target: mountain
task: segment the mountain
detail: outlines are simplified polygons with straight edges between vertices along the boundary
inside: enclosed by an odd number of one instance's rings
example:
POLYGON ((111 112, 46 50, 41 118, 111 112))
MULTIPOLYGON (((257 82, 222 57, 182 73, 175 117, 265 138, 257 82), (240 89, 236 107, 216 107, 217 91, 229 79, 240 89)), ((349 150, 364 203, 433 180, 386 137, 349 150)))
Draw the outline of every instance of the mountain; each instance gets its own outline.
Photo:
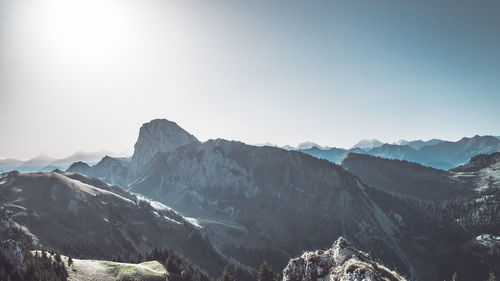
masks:
POLYGON ((322 159, 337 163, 350 152, 360 153, 392 159, 405 160, 419 163, 426 166, 446 170, 450 169, 467 162, 472 157, 479 154, 484 154, 496 152, 500 152, 500 140, 492 136, 475 136, 471 138, 463 138, 457 142, 445 141, 434 139, 424 142, 419 140, 410 142, 404 141, 400 141, 396 144, 382 144, 378 142, 374 142, 376 147, 370 148, 372 141, 361 141, 360 144, 349 150, 336 148, 325 150, 310 148, 312 149, 304 149, 300 151, 322 159))
POLYGON ((462 165, 450 170, 450 171, 457 172, 476 172, 489 167, 494 166, 498 163, 500 162, 500 152, 494 152, 496 153, 488 154, 483 154, 477 155, 471 158, 469 162, 463 165, 462 165))
POLYGON ((373 249, 373 253, 380 257, 382 252, 392 257, 389 262, 414 274, 420 274, 414 268, 421 265, 413 265, 410 256, 418 253, 408 253, 401 249, 398 241, 399 231, 392 212, 383 212, 379 204, 366 193, 367 187, 360 183, 356 178, 339 166, 324 160, 319 160, 299 152, 270 147, 256 147, 218 139, 199 144, 188 145, 171 152, 158 153, 141 178, 130 186, 131 191, 145 195, 168 205, 187 216, 196 217, 201 225, 209 231, 211 242, 225 253, 248 265, 257 267, 264 258, 276 268, 282 267, 288 258, 312 247, 324 247, 341 235, 347 236, 366 248, 373 249), (271 261, 269 252, 275 257, 271 261))
POLYGON ((364 139, 362 140, 361 140, 352 147, 353 149, 355 148, 359 148, 363 150, 369 150, 383 145, 383 143, 375 139, 364 139))
POLYGON ((407 281, 404 277, 382 265, 370 259, 368 254, 358 250, 342 237, 341 237, 336 240, 331 248, 325 251, 319 250, 312 252, 306 252, 297 258, 291 259, 286 267, 283 271, 283 281, 310 281, 333 280, 363 280, 382 281, 386 280, 397 281, 407 281))
MULTIPOLYGON (((290 257, 300 255, 305 249, 326 248, 339 236, 343 236, 376 259, 383 259, 385 263, 412 278, 419 280, 441 280, 450 276, 458 265, 448 261, 459 247, 474 237, 467 229, 458 224, 457 220, 462 214, 459 207, 441 208, 451 202, 463 202, 476 197, 475 193, 468 198, 455 197, 451 200, 418 200, 427 194, 417 193, 427 189, 446 199, 450 198, 447 193, 476 190, 477 185, 474 174, 467 180, 466 175, 454 179, 451 172, 440 171, 418 165, 416 176, 410 178, 408 182, 418 187, 399 186, 403 178, 393 178, 381 186, 365 182, 339 165, 296 151, 291 151, 269 146, 257 147, 238 142, 219 139, 200 142, 172 122, 165 120, 155 120, 155 129, 141 129, 134 153, 140 161, 136 161, 132 172, 132 163, 126 164, 117 172, 108 165, 102 165, 104 180, 121 178, 128 190, 146 196, 169 206, 180 212, 187 220, 207 233, 207 238, 220 251, 245 265, 257 268, 265 259, 275 268, 284 267, 290 257), (423 175, 437 187, 419 187, 419 175, 423 175), (453 185, 461 181, 465 184, 464 188, 453 185), (160 147, 154 140, 165 142, 160 147), (181 136, 169 138, 161 134, 181 136), (408 196, 403 192, 416 194, 408 196)), ((386 145, 375 148, 374 153, 387 153, 392 149, 397 149, 400 154, 420 152, 408 146, 403 147, 386 145)), ((413 164, 384 164, 382 171, 392 178, 391 168, 410 173, 413 164)), ((322 150, 314 147, 314 153, 346 153, 349 151, 322 150)), ((88 173, 93 166, 75 165, 88 173)), ((462 270, 475 271, 473 267, 460 264, 462 270)), ((460 255, 462 262, 466 257, 460 255)))
MULTIPOLYGON (((446 252, 438 262, 442 277, 451 276, 452 272, 457 272, 460 280, 486 280, 488 272, 493 271, 498 275, 500 271, 500 266, 497 262, 500 258, 500 221, 498 217, 500 202, 500 153, 494 153, 474 156, 468 163, 448 171, 437 170, 411 162, 385 159, 366 155, 350 154, 341 162, 342 166, 359 177, 367 184, 375 187, 379 190, 389 191, 397 196, 414 197, 419 199, 435 201, 437 202, 420 206, 437 215, 449 233, 446 240, 448 244, 446 252)), ((378 196, 373 192, 372 197, 378 196)), ((443 240, 441 245, 445 244, 443 240)))
POLYGON ((466 280, 481 280, 486 279, 486 273, 479 277, 477 272, 494 272, 495 276, 500 276, 500 223, 499 212, 500 214, 500 153, 493 153, 488 155, 478 155, 469 162, 452 170, 459 178, 472 182, 476 192, 472 198, 448 201, 441 208, 441 212, 447 220, 454 220, 461 228, 466 230, 468 234, 455 241, 456 246, 450 254, 453 258, 443 267, 454 268, 466 280))
POLYGON ((366 154, 386 158, 402 160, 411 159, 418 159, 418 151, 407 145, 398 145, 384 144, 380 146, 372 149, 366 152, 366 154))
POLYGON ((130 173, 129 177, 133 178, 142 172, 142 170, 151 159, 158 153, 172 151, 182 146, 193 143, 200 143, 197 139, 173 122, 163 119, 156 119, 142 125, 140 129, 138 140, 134 146, 134 153, 131 160, 130 167, 130 173))
POLYGON ((427 162, 437 161, 450 163, 451 165, 456 166, 467 163, 470 159, 470 158, 479 154, 487 154, 495 152, 500 152, 500 140, 492 136, 479 136, 477 135, 471 138, 467 138, 465 137, 456 142, 444 141, 435 145, 423 147, 420 151, 421 155, 427 158, 427 162))
POLYGON ((318 148, 323 150, 331 148, 329 147, 324 147, 316 143, 308 141, 309 142, 304 142, 297 145, 296 149, 299 150, 309 149, 314 148, 318 148))
POLYGON ((12 170, 20 166, 24 163, 24 161, 16 159, 10 158, 6 158, 8 159, 4 159, 0 160, 0 173, 1 173, 12 170))
MULTIPOLYGON (((401 221, 418 221, 426 226, 411 228, 412 232, 417 231, 426 237, 422 230, 434 229, 439 224, 416 206, 410 207, 408 201, 377 196, 381 201, 373 200, 370 195, 372 188, 364 185, 355 177, 339 166, 298 152, 271 147, 256 147, 237 142, 218 139, 202 143, 194 142, 171 151, 159 153, 144 167, 142 175, 130 180, 128 187, 131 191, 145 195, 170 206, 187 216, 194 217, 193 221, 206 229, 212 242, 226 254, 245 264, 257 268, 264 258, 276 268, 283 267, 289 257, 311 247, 324 247, 341 235, 347 236, 358 244, 368 249, 377 257, 389 257, 390 264, 414 276, 432 276, 436 269, 431 269, 433 260, 420 257, 435 244, 408 241, 411 230, 402 227, 401 221), (399 208, 382 210, 381 205, 388 201, 399 208), (417 250, 407 245, 420 244, 417 250), (403 207, 407 212, 395 211, 403 207)), ((437 230, 431 235, 441 235, 441 231, 437 230)))
POLYGON ((91 166, 81 161, 73 163, 66 171, 84 174, 92 177, 100 179, 108 183, 113 185, 126 186, 127 184, 126 180, 127 180, 131 158, 124 158, 105 156, 96 164, 91 166))
POLYGON ((79 161, 71 164, 70 166, 66 171, 66 172, 77 173, 88 175, 88 172, 91 167, 90 165, 81 161, 79 161))
POLYGON ((456 178, 452 172, 445 171, 425 166, 412 162, 382 158, 364 154, 349 153, 345 158, 341 160, 340 165, 358 177, 369 185, 383 189, 387 191, 424 200, 439 201, 469 196, 473 191, 471 187, 465 182, 456 178))
POLYGON ((46 155, 40 155, 25 161, 14 159, 10 159, 0 160, 0 173, 15 170, 22 172, 47 172, 56 169, 66 170, 72 163, 79 162, 83 162, 91 164, 95 164, 100 160, 107 155, 112 156, 116 156, 119 154, 103 150, 95 152, 84 152, 80 151, 70 156, 60 159, 56 159, 46 155))
POLYGON ((310 155, 318 158, 327 160, 334 163, 337 163, 349 153, 352 152, 361 153, 365 153, 365 151, 359 148, 356 148, 348 150, 339 148, 322 149, 315 147, 312 148, 299 150, 299 151, 310 155))
POLYGON ((43 155, 40 155, 30 159, 22 164, 21 166, 17 167, 17 170, 22 171, 30 172, 33 171, 37 171, 48 165, 57 159, 51 157, 47 155, 43 155))
POLYGON ((393 144, 400 145, 407 145, 416 150, 418 150, 425 146, 428 146, 437 144, 443 142, 443 140, 437 139, 431 139, 427 141, 420 140, 408 141, 404 140, 400 140, 393 144))
POLYGON ((96 179, 77 174, 56 171, 48 173, 27 173, 11 172, 0 175, 0 203, 2 207, 0 214, 1 225, 0 234, 1 241, 11 238, 16 240, 23 236, 34 247, 52 249, 73 257, 108 258, 121 255, 127 256, 151 251, 155 248, 170 248, 187 257, 197 264, 207 269, 212 276, 218 275, 228 261, 216 251, 208 240, 203 230, 186 220, 176 212, 166 207, 153 208, 150 203, 115 186, 111 186, 96 179), (13 230, 23 233, 17 234, 13 230))
POLYGON ((80 161, 91 164, 97 163, 101 159, 106 156, 117 156, 118 154, 109 151, 103 150, 95 152, 87 152, 79 151, 72 155, 61 159, 56 160, 50 163, 50 166, 63 170, 67 169, 72 163, 80 161))

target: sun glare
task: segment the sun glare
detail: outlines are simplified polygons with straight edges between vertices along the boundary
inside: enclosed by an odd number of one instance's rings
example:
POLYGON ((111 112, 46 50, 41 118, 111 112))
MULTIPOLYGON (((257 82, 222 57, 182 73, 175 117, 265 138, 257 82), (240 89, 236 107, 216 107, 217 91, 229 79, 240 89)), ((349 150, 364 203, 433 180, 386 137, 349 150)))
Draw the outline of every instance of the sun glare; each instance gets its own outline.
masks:
POLYGON ((124 55, 130 54, 134 44, 131 35, 135 34, 133 17, 129 17, 124 5, 118 5, 113 1, 55 1, 49 1, 50 5, 45 5, 40 15, 43 19, 39 27, 40 35, 44 37, 49 52, 63 60, 71 63, 100 62, 108 62, 123 59, 124 55))

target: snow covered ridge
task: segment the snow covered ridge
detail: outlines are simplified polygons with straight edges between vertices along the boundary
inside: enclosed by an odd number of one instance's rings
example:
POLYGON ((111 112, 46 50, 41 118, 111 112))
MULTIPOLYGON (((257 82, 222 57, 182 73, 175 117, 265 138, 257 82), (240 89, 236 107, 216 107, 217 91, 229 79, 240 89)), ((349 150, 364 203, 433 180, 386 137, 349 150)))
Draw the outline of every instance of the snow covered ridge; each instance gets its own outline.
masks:
POLYGON ((385 280, 398 281, 406 281, 406 279, 395 272, 388 269, 384 266, 370 260, 367 254, 356 249, 346 240, 342 236, 335 241, 332 247, 325 251, 319 250, 312 252, 305 252, 301 257, 290 260, 283 272, 283 281, 381 281, 385 280))

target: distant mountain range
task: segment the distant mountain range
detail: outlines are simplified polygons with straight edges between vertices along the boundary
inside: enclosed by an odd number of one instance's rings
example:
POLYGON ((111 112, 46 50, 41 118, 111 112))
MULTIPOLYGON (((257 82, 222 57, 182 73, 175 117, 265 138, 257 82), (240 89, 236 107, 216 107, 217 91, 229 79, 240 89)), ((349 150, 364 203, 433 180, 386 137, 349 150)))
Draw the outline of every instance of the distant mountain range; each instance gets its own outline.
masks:
POLYGON ((299 151, 319 158, 328 160, 335 163, 339 163, 347 154, 352 152, 392 159, 404 160, 419 163, 423 165, 435 168, 447 170, 466 163, 474 156, 480 154, 486 154, 496 152, 500 152, 500 138, 492 136, 476 136, 469 138, 465 137, 456 142, 434 139, 427 141, 400 141, 395 144, 383 144, 375 140, 361 142, 350 149, 335 148, 325 149, 316 146, 306 149, 298 149, 299 151))
POLYGON ((80 161, 91 164, 94 164, 101 160, 105 156, 119 156, 120 154, 104 150, 101 150, 96 152, 87 152, 79 151, 72 155, 61 159, 53 158, 47 155, 42 154, 26 161, 11 158, 0 160, 0 173, 15 170, 22 172, 26 172, 51 171, 55 169, 66 170, 72 163, 80 161))
MULTIPOLYGON (((296 147, 287 145, 280 147, 286 150, 296 150, 323 159, 338 163, 350 152, 360 153, 392 159, 405 160, 440 169, 450 169, 467 162, 473 156, 483 153, 490 153, 500 151, 500 136, 475 136, 471 138, 464 138, 456 142, 433 139, 426 141, 418 140, 412 141, 400 140, 391 144, 381 142, 375 139, 364 139, 355 144, 352 148, 348 149, 323 146, 311 141, 300 143, 296 147)), ((55 169, 66 170, 75 162, 80 162, 88 164, 94 164, 100 161, 105 156, 115 157, 120 156, 123 161, 127 161, 128 157, 123 157, 123 153, 118 154, 110 151, 102 150, 95 152, 87 152, 79 151, 72 155, 61 159, 57 159, 43 154, 37 156, 26 161, 10 158, 0 160, 0 173, 15 170, 23 172, 51 171, 55 169)), ((264 146, 279 147, 270 143, 262 143, 255 146, 264 146)), ((102 174, 96 173, 96 177, 102 177, 102 174)), ((122 182, 113 182, 113 184, 122 184, 122 182)), ((137 159, 133 162, 143 161, 137 159)))

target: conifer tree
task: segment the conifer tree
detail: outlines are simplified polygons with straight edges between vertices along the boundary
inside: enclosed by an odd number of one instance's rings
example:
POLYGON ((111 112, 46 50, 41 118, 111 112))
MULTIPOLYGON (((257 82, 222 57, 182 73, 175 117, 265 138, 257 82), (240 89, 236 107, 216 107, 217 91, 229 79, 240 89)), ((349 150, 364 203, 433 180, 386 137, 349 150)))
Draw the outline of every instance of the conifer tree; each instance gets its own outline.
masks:
POLYGON ((277 281, 277 279, 278 279, 276 275, 269 266, 266 261, 263 261, 258 273, 258 281, 277 281))
POLYGON ((218 281, 236 281, 236 277, 235 276, 231 271, 227 265, 226 266, 223 271, 221 275, 222 276, 218 278, 218 281))

